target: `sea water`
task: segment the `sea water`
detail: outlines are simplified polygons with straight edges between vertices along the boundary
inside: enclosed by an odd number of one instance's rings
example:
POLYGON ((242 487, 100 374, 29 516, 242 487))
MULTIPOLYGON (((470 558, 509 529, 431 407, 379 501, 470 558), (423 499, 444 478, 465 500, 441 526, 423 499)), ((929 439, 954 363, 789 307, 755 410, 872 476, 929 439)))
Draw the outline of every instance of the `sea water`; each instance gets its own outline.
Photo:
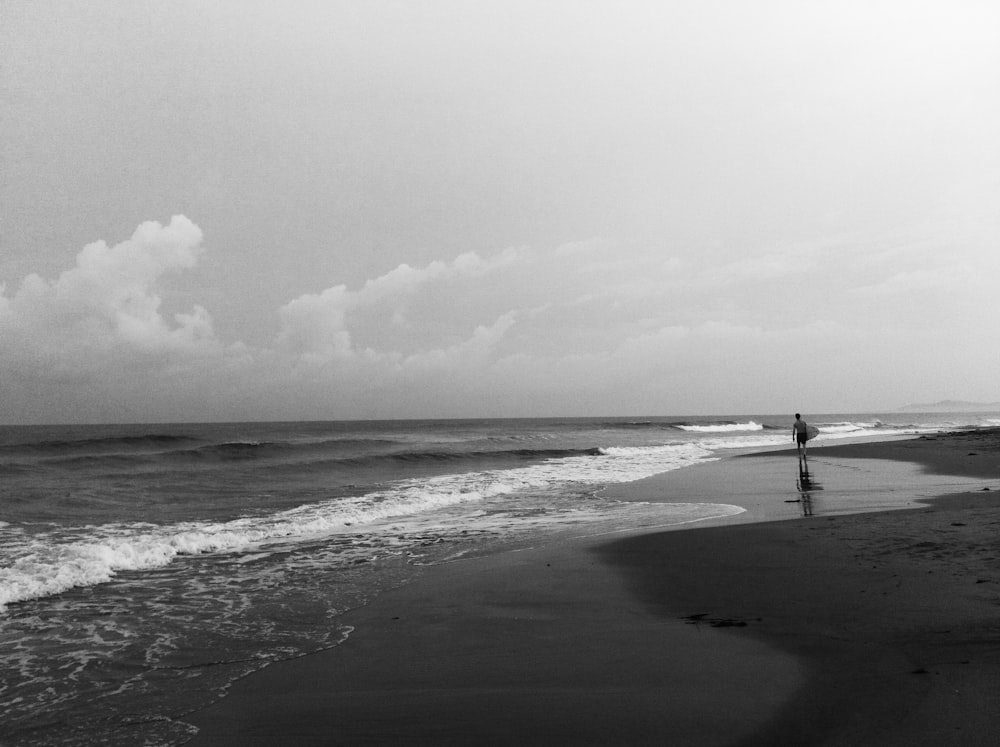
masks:
MULTIPOLYGON (((420 567, 542 541, 554 532, 590 533, 695 522, 741 511, 732 505, 618 502, 602 497, 601 488, 706 461, 737 450, 790 444, 791 417, 621 418, 0 427, 0 745, 180 745, 192 732, 183 715, 220 698, 233 681, 272 662, 335 646, 351 635, 340 615, 419 573, 420 567)), ((820 439, 926 432, 999 422, 994 415, 836 415, 810 420, 821 429, 820 439)))

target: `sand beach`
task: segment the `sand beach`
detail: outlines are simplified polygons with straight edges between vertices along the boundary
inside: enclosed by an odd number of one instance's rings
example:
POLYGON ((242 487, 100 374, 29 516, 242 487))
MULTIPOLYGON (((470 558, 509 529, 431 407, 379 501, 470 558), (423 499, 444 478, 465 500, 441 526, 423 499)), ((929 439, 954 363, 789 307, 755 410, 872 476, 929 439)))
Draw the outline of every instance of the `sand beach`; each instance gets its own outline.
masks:
POLYGON ((655 527, 608 536, 565 535, 543 545, 425 568, 419 578, 338 619, 354 629, 345 643, 322 652, 275 664, 237 682, 223 700, 186 718, 200 729, 190 745, 514 744, 731 745, 989 745, 1000 743, 996 696, 1000 689, 1000 430, 983 429, 911 439, 811 448, 804 472, 792 449, 732 457, 613 488, 621 500, 730 503, 748 509, 741 515, 663 532, 655 527))

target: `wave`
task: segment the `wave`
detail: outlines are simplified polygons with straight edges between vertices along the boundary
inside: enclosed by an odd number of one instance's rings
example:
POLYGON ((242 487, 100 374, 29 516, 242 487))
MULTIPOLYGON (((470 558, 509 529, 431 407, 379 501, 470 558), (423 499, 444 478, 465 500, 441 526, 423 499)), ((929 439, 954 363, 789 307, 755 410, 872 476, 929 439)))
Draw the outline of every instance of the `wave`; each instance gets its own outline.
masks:
MULTIPOLYGON (((64 455, 47 459, 46 464, 71 468, 82 466, 117 470, 143 466, 190 464, 222 464, 232 462, 260 462, 276 466, 286 464, 297 469, 309 466, 316 468, 347 467, 375 467, 394 464, 440 464, 465 462, 469 464, 540 461, 578 456, 600 456, 599 447, 581 448, 520 448, 465 451, 455 449, 391 450, 398 442, 370 440, 316 442, 307 446, 281 441, 234 441, 166 451, 125 453, 119 452, 64 455)), ((8 461, 4 469, 30 470, 30 464, 8 461)))
POLYGON ((872 430, 883 427, 881 422, 875 421, 870 423, 856 422, 825 422, 817 423, 816 427, 820 429, 821 433, 832 434, 849 434, 864 431, 872 430))
POLYGON ((196 443, 199 439, 190 436, 169 434, 144 434, 133 436, 119 436, 61 440, 48 440, 0 445, 0 454, 22 454, 48 456, 54 456, 83 451, 101 451, 124 450, 129 451, 171 448, 181 444, 196 443))
POLYGON ((821 434, 843 436, 866 435, 877 435, 881 433, 890 433, 920 430, 940 430, 940 424, 930 425, 915 423, 897 423, 887 424, 877 419, 867 421, 836 421, 815 423, 821 434))
POLYGON ((668 423, 646 420, 638 420, 634 421, 626 421, 607 423, 596 423, 594 427, 601 428, 642 429, 647 428, 669 429, 673 427, 668 423))
MULTIPOLYGON (((16 526, 0 527, 0 542, 10 549, 12 561, 0 569, 0 611, 11 603, 58 594, 73 588, 106 583, 123 571, 141 571, 164 567, 181 557, 212 553, 240 553, 257 550, 277 542, 321 541, 336 534, 376 531, 381 522, 497 499, 503 501, 507 496, 584 485, 596 486, 635 480, 711 458, 710 452, 692 443, 671 446, 551 451, 562 456, 526 466, 398 481, 363 495, 333 499, 257 517, 246 517, 224 522, 188 522, 162 526, 145 523, 101 525, 62 530, 62 535, 29 535, 16 526)), ((533 459, 543 452, 529 451, 533 459)))
POLYGON ((604 452, 598 447, 575 449, 530 449, 486 450, 467 452, 428 451, 403 452, 369 457, 365 461, 379 461, 388 460, 408 462, 432 462, 493 459, 498 460, 537 460, 556 459, 580 456, 600 456, 604 452))
POLYGON ((206 439, 188 435, 150 433, 130 436, 114 436, 79 439, 47 440, 0 445, 0 456, 27 456, 53 461, 63 459, 140 456, 150 458, 157 457, 181 459, 243 458, 293 452, 306 453, 336 450, 354 450, 383 448, 401 445, 400 441, 378 438, 326 438, 315 440, 239 440, 206 442, 206 439))
POLYGON ((754 421, 741 422, 730 420, 708 421, 699 422, 686 420, 678 421, 634 420, 600 424, 601 428, 630 429, 644 429, 701 433, 753 431, 780 427, 763 425, 754 421))
POLYGON ((677 423, 673 425, 680 430, 688 432, 699 433, 720 433, 763 430, 765 426, 753 421, 744 422, 722 421, 711 423, 677 423))

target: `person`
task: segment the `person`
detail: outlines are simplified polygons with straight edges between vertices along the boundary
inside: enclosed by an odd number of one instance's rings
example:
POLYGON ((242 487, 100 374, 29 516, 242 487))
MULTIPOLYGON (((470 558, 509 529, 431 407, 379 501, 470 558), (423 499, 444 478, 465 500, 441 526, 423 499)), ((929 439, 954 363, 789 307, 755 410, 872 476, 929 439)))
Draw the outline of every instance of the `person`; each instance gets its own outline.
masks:
POLYGON ((805 454, 808 436, 807 423, 801 419, 801 414, 795 413, 795 421, 792 428, 792 439, 796 444, 798 453, 805 454))

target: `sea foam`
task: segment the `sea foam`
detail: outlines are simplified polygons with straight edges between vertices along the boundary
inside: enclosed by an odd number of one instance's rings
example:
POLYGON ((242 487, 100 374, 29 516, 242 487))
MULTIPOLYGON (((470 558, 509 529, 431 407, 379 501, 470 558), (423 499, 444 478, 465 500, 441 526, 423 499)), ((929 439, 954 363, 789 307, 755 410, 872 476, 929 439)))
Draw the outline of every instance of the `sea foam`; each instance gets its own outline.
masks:
POLYGON ((375 528, 379 522, 404 516, 424 515, 466 504, 487 502, 507 495, 550 490, 569 485, 599 485, 632 481, 709 459, 712 452, 694 443, 647 447, 615 447, 577 456, 550 459, 530 466, 397 481, 381 489, 358 496, 336 498, 262 516, 250 516, 223 522, 189 522, 160 526, 143 523, 64 528, 57 536, 50 533, 28 534, 9 531, 4 541, 13 552, 13 561, 0 570, 0 611, 11 603, 57 594, 73 588, 109 582, 118 572, 146 570, 166 566, 180 556, 250 552, 277 541, 312 541, 346 532, 356 532, 375 528))
POLYGON ((704 424, 680 424, 675 426, 681 430, 694 433, 729 433, 747 431, 756 431, 763 430, 763 425, 752 421, 742 423, 726 423, 704 424))

